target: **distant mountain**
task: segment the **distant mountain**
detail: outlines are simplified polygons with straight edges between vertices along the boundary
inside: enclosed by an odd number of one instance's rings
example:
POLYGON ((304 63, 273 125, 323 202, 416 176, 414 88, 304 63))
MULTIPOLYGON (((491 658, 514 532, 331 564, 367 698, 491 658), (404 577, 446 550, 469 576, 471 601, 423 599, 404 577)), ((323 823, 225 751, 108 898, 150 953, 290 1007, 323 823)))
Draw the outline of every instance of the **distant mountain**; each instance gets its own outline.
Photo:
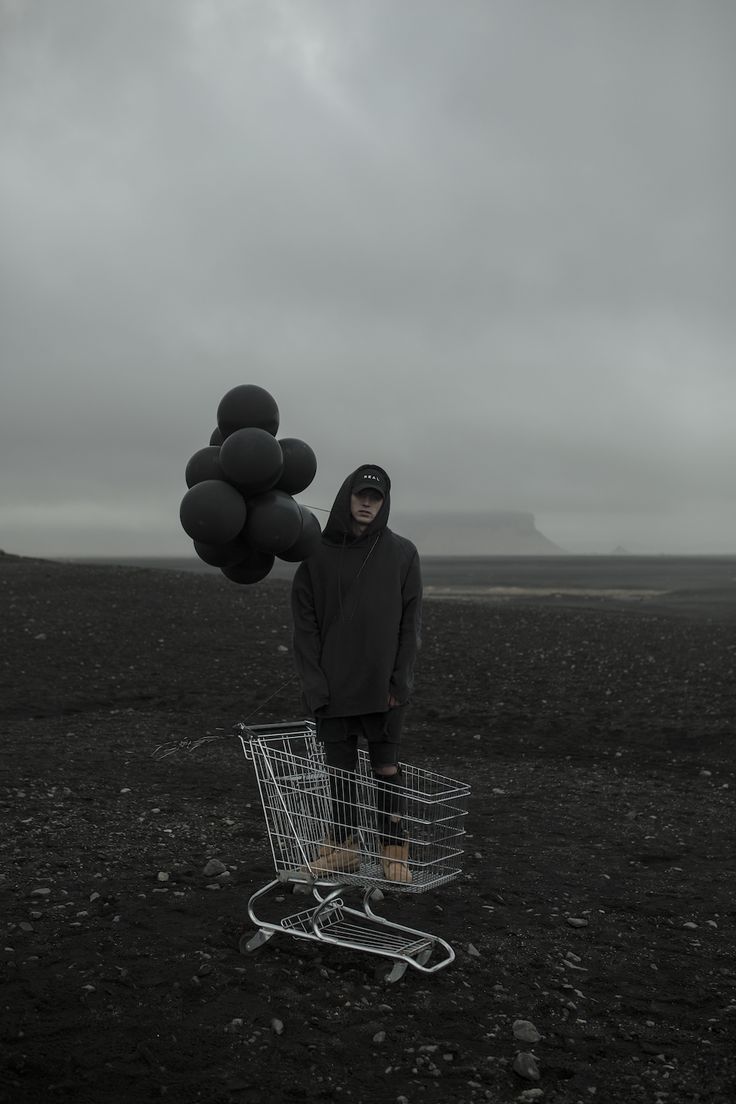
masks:
POLYGON ((414 542, 423 555, 557 555, 566 552, 536 529, 534 514, 514 511, 487 511, 482 513, 432 514, 402 514, 397 511, 391 518, 391 527, 414 542))

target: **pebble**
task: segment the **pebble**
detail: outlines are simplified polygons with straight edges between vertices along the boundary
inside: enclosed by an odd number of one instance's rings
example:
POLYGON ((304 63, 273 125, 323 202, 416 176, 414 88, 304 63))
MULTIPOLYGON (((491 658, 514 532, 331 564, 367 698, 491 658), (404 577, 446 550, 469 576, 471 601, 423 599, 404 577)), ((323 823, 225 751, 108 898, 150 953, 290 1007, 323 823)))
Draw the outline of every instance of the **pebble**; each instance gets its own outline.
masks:
POLYGON ((467 952, 470 956, 475 957, 481 957, 481 954, 475 946, 470 942, 467 947, 467 952))
POLYGON ((168 882, 170 877, 169 873, 163 871, 159 871, 157 875, 157 881, 163 883, 168 882))
POLYGON ((24 921, 19 924, 20 930, 24 932, 29 933, 34 931, 33 926, 28 922, 24 921))
POLYGON ((229 870, 224 870, 221 874, 217 875, 217 881, 220 883, 225 882, 230 880, 232 876, 229 870))
POLYGON ((272 1030, 275 1034, 279 1036, 283 1033, 284 1029, 284 1025, 282 1021, 276 1018, 273 1018, 270 1025, 272 1030))
POLYGON ((378 1031, 373 1037, 373 1043, 377 1044, 381 1044, 385 1041, 386 1037, 386 1031, 378 1031))
POLYGON ((576 928, 583 928, 588 926, 589 922, 587 919, 575 917, 567 917, 566 921, 569 926, 576 928))
POLYGON ((529 1104, 533 1101, 540 1099, 544 1094, 542 1088, 534 1088, 525 1090, 516 1098, 525 1104, 529 1104))
POLYGON ((207 863, 202 872, 205 877, 211 877, 215 875, 221 874, 226 871, 225 865, 220 861, 216 859, 210 859, 207 863))
POLYGON ((285 653, 289 651, 287 647, 283 645, 279 645, 276 650, 281 653, 285 653))
POLYGON ((518 1052, 513 1063, 513 1070, 520 1076, 526 1079, 535 1081, 540 1079, 540 1072, 536 1060, 532 1054, 528 1052, 518 1052))
POLYGON ((534 1044, 540 1041, 541 1035, 533 1024, 529 1020, 515 1020, 512 1026, 513 1034, 516 1039, 525 1043, 534 1044))
POLYGON ((48 897, 52 891, 48 888, 38 888, 32 891, 31 896, 42 897, 48 897))
POLYGON ((695 930, 699 926, 694 922, 690 921, 683 924, 683 928, 691 930, 695 930))
POLYGON ((215 891, 219 891, 221 887, 218 883, 209 883, 204 887, 208 890, 215 891))

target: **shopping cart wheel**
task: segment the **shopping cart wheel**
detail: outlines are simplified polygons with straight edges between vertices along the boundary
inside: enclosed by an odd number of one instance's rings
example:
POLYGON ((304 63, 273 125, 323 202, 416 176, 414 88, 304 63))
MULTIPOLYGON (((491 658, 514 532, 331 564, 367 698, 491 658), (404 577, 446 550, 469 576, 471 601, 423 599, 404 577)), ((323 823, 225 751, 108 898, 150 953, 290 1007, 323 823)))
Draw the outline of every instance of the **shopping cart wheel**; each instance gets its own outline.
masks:
POLYGON ((259 929, 253 936, 246 932, 240 939, 238 945, 239 953, 245 955, 254 953, 263 947, 273 936, 276 932, 259 929))
POLYGON ((397 961, 385 975, 384 980, 386 984, 393 984, 401 980, 406 972, 408 964, 405 962, 397 961))

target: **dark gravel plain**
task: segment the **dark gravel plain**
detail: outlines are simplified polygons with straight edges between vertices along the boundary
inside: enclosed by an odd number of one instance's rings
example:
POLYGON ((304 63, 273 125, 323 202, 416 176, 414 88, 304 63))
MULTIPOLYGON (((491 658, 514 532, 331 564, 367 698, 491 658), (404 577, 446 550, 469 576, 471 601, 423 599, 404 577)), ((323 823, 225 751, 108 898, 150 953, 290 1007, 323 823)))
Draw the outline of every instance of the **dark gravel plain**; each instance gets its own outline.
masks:
POLYGON ((249 895, 273 873, 254 776, 230 730, 237 720, 278 721, 302 715, 291 669, 287 582, 237 588, 215 574, 62 564, 2 556, 0 560, 0 900, 3 906, 0 1100, 5 1104, 132 1104, 160 1100, 245 1104, 307 1099, 377 1102, 637 1102, 726 1104, 736 1099, 735 602, 726 582, 695 581, 685 597, 632 602, 528 596, 511 601, 445 598, 427 602, 417 692, 407 725, 405 759, 473 783, 463 877, 424 895, 387 894, 383 912, 448 939, 458 952, 455 964, 430 978, 411 971, 396 985, 386 985, 377 958, 278 936, 254 956, 238 954, 249 895), (160 760, 152 758, 155 747, 209 734, 222 738, 160 760), (541 1078, 528 1081, 512 1069, 518 1051, 533 1051, 541 1078), (202 869, 216 857, 232 876, 215 892, 202 869), (542 1038, 532 1045, 514 1039, 513 1023, 531 1020, 542 1038))

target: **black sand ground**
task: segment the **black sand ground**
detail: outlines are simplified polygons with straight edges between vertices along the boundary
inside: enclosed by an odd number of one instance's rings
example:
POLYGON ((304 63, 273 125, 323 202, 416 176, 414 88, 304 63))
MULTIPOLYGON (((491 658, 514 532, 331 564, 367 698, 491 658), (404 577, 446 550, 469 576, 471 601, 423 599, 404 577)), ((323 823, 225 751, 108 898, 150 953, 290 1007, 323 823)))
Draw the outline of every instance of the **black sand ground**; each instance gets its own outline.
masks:
MULTIPOLYGON (((473 783, 463 878, 428 895, 387 896, 383 912, 449 939, 458 953, 454 965, 430 978, 411 971, 396 985, 386 986, 371 957, 278 937, 254 957, 237 954, 247 898, 272 872, 253 774, 229 730, 291 677, 286 583, 239 589, 216 576, 0 559, 2 917, 3 921, 0 1102, 136 1103, 162 1099, 228 1104, 302 1099, 400 1102, 484 1100, 722 1102, 736 1099, 736 864, 734 838, 736 636, 730 610, 690 599, 684 608, 606 603, 429 601, 418 688, 407 731, 406 759, 473 783), (220 731, 224 739, 157 761, 150 756, 158 744, 220 731), (201 870, 214 856, 232 869, 230 882, 213 892, 201 870), (542 1077, 526 1081, 511 1068, 518 1050, 533 1050, 542 1077), (542 1037, 533 1047, 513 1039, 516 1019, 532 1020, 542 1037)), ((277 721, 301 715, 293 682, 253 719, 277 721)))

